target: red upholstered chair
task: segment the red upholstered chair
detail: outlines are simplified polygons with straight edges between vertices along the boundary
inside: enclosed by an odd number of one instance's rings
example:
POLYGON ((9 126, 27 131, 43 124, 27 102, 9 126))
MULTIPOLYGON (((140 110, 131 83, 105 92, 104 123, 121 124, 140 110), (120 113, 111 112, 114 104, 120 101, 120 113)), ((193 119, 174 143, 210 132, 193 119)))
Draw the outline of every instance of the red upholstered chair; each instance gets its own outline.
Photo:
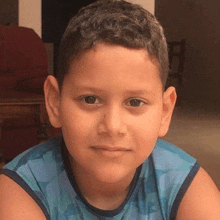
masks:
POLYGON ((0 26, 0 91, 10 91, 12 90, 29 92, 34 93, 43 93, 43 83, 45 79, 48 74, 48 65, 47 54, 45 46, 40 37, 35 33, 33 29, 28 28, 24 27, 12 26, 0 26))
POLYGON ((47 53, 45 45, 39 36, 30 28, 14 26, 0 26, 0 155, 6 159, 11 159, 24 150, 42 140, 48 138, 45 134, 45 126, 47 123, 47 118, 45 110, 43 92, 43 84, 48 74, 48 64, 47 53), (19 140, 20 136, 23 138, 19 140))

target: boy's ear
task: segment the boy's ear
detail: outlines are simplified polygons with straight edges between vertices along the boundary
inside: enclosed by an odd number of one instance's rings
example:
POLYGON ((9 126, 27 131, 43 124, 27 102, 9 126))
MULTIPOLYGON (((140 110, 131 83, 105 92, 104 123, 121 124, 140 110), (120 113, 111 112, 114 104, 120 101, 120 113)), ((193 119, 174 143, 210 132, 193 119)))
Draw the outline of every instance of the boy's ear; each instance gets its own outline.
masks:
POLYGON ((159 133, 159 137, 162 137, 166 135, 168 131, 171 120, 171 119, 173 112, 177 97, 176 91, 174 87, 170 87, 164 92, 163 97, 163 109, 161 125, 159 133))
POLYGON ((45 101, 46 107, 50 122, 54 128, 59 128, 61 127, 60 112, 60 95, 59 86, 57 81, 55 77, 51 75, 49 75, 45 81, 44 84, 44 89, 45 101))

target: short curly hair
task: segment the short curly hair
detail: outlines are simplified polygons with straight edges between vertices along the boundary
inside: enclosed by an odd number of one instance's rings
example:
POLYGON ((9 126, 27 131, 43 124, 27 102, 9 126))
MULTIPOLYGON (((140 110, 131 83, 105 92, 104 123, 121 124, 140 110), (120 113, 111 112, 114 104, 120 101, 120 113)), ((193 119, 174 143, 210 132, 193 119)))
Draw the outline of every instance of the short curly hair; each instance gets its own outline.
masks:
POLYGON ((151 59, 157 63, 159 67, 161 81, 164 87, 165 86, 169 70, 167 44, 164 34, 163 29, 155 17, 149 12, 139 5, 130 3, 123 0, 100 0, 80 9, 76 15, 71 19, 66 29, 61 41, 59 51, 57 71, 57 76, 60 86, 62 86, 64 76, 68 73, 70 62, 74 59, 78 57, 84 52, 90 49, 98 43, 108 43, 116 45, 120 45, 128 48, 141 49, 146 49, 151 59))

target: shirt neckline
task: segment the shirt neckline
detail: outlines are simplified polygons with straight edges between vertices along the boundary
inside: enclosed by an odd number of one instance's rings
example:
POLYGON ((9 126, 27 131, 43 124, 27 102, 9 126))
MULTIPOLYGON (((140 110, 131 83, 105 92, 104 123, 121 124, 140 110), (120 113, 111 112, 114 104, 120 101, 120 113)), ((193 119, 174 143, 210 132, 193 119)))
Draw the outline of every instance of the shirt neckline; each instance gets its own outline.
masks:
POLYGON ((66 170, 67 176, 68 178, 73 188, 73 189, 87 208, 93 212, 95 214, 100 216, 111 217, 112 217, 120 213, 125 206, 129 200, 131 196, 132 196, 138 182, 139 177, 142 169, 142 165, 139 166, 136 170, 135 174, 131 183, 131 188, 130 186, 129 192, 125 199, 119 207, 113 210, 103 210, 95 207, 89 203, 88 202, 83 195, 79 189, 77 185, 71 168, 70 157, 69 153, 66 147, 63 137, 62 136, 61 147, 61 153, 63 161, 64 167, 65 172, 66 170))

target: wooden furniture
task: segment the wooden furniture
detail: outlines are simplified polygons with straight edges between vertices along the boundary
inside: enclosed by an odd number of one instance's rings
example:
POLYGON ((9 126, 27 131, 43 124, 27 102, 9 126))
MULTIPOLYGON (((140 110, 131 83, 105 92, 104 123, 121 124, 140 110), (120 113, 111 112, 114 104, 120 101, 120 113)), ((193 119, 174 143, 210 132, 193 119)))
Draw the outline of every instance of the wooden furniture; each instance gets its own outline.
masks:
POLYGON ((41 38, 33 31, 35 30, 29 28, 16 26, 0 26, 0 142, 0 155, 2 154, 2 159, 11 159, 19 153, 23 151, 25 147, 22 148, 22 143, 29 148, 31 146, 27 144, 28 139, 35 139, 35 142, 40 142, 46 140, 49 136, 47 126, 48 122, 45 107, 43 93, 43 84, 49 73, 48 70, 48 64, 47 53, 45 45, 41 38), (23 136, 20 142, 18 141, 14 141, 13 135, 17 129, 17 133, 22 132, 24 128, 29 128, 25 131, 30 133, 23 136), (30 127, 36 127, 38 132, 38 141, 36 135, 36 129, 30 129, 30 127), (3 134, 7 134, 6 136, 2 137, 2 130, 8 130, 3 134), (27 137, 26 141, 23 142, 24 137, 27 137))
POLYGON ((169 70, 170 68, 168 79, 168 83, 172 84, 173 83, 169 83, 174 79, 178 80, 177 81, 177 86, 181 86, 183 82, 182 81, 182 74, 184 70, 185 55, 186 41, 187 40, 183 39, 180 41, 171 41, 173 42, 168 41, 169 62, 169 70))
MULTIPOLYGON (((25 124, 25 119, 30 118, 34 119, 34 124, 29 126, 36 126, 38 131, 38 138, 39 142, 43 142, 49 138, 49 133, 48 124, 49 126, 48 118, 45 106, 44 97, 41 95, 24 93, 20 92, 5 92, 0 94, 0 140, 1 138, 1 131, 4 129, 15 129, 16 125, 11 126, 7 126, 7 121, 11 121, 10 120, 15 118, 22 119, 22 123, 23 121, 25 129, 27 127, 25 124)), ((4 154, 2 151, 2 153, 4 159, 4 154)), ((20 124, 18 128, 21 128, 20 124)))
POLYGON ((42 95, 30 94, 26 93, 16 92, 16 96, 14 92, 12 93, 5 93, 2 95, 0 95, 0 129, 4 129, 4 122, 11 119, 12 118, 24 118, 31 117, 35 120, 35 124, 38 128, 38 134, 39 142, 44 141, 44 140, 49 138, 48 129, 48 119, 45 107, 44 97, 42 95))

